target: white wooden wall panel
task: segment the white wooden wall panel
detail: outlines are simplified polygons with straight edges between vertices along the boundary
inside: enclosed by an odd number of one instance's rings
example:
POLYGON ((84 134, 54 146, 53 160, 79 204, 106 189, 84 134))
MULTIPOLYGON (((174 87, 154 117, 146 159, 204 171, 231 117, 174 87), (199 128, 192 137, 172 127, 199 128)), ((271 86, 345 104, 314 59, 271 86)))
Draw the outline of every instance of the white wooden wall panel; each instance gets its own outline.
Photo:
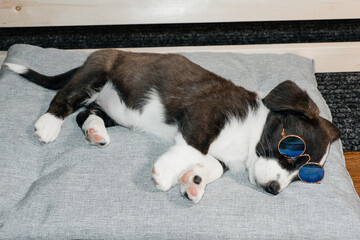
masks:
POLYGON ((130 24, 175 23, 216 22, 257 21, 296 20, 337 19, 343 19, 360 18, 360 0, 186 0, 70 0, 0 0, 0 27, 35 26, 54 26, 87 25, 130 24))

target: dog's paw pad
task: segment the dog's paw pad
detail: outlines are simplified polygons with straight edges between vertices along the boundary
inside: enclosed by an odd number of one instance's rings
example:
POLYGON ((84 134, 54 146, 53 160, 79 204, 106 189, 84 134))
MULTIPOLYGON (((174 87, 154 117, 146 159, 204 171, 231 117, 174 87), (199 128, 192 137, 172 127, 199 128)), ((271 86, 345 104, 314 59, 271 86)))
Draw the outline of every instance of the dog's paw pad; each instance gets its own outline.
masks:
POLYGON ((155 185, 159 185, 159 184, 154 177, 154 176, 158 176, 158 174, 156 172, 154 166, 152 170, 153 177, 152 178, 155 185))
POLYGON ((193 170, 188 170, 190 171, 185 172, 180 179, 180 190, 183 196, 185 197, 194 203, 198 203, 201 199, 205 191, 205 188, 206 184, 204 184, 201 177, 195 173, 194 172, 193 170))
POLYGON ((193 187, 189 187, 187 191, 191 196, 197 197, 198 195, 197 189, 196 188, 192 186, 193 187))
POLYGON ((192 176, 193 172, 194 171, 190 170, 188 171, 184 174, 182 176, 180 179, 181 183, 186 184, 190 183, 189 182, 189 178, 191 174, 192 176))
POLYGON ((100 132, 100 131, 93 129, 95 128, 90 128, 86 131, 85 132, 86 138, 91 144, 96 145, 101 147, 105 146, 110 142, 108 141, 107 140, 107 136, 101 136, 106 134, 100 132))
POLYGON ((87 134, 87 139, 90 141, 100 142, 101 141, 105 139, 102 136, 98 135, 96 130, 94 128, 90 128, 87 133, 86 136, 87 134))
POLYGON ((86 137, 90 144, 95 145, 99 147, 103 147, 108 145, 110 142, 110 138, 108 134, 103 121, 99 116, 95 115, 90 115, 83 124, 82 128, 86 137))
POLYGON ((195 175, 193 179, 193 182, 198 185, 201 184, 202 180, 202 178, 200 176, 196 175, 195 175))

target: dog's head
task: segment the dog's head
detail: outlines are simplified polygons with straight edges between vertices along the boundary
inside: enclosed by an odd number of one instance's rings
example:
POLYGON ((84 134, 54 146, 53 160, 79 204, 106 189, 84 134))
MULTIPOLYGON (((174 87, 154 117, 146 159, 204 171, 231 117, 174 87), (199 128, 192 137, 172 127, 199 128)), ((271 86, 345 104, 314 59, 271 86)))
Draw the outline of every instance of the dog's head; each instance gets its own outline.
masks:
POLYGON ((306 92, 301 89, 292 81, 285 81, 273 89, 262 101, 270 111, 260 140, 256 148, 257 159, 249 170, 250 181, 259 185, 268 192, 276 195, 287 187, 292 181, 299 180, 298 175, 299 168, 308 161, 308 157, 300 157, 292 159, 284 156, 278 151, 278 144, 282 137, 281 134, 284 129, 286 135, 296 135, 302 138, 306 144, 306 149, 305 153, 311 156, 311 162, 316 162, 323 165, 327 157, 331 143, 340 137, 340 132, 334 124, 319 116, 319 109, 306 92))

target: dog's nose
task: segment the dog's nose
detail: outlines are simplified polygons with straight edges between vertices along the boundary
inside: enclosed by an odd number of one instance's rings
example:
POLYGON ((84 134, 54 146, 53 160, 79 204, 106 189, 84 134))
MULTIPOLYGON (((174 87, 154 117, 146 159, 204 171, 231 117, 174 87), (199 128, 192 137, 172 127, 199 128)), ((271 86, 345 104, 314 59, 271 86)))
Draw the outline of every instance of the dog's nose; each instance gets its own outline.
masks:
POLYGON ((279 183, 276 181, 272 181, 268 183, 264 189, 265 189, 265 191, 274 195, 277 195, 279 193, 280 187, 279 183))

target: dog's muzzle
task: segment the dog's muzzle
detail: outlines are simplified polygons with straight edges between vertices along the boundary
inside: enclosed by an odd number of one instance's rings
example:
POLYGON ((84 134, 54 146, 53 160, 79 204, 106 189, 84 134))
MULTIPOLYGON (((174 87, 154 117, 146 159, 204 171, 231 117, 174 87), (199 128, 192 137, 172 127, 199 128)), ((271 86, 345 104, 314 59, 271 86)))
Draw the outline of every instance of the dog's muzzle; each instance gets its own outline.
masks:
POLYGON ((276 181, 272 181, 267 184, 267 185, 263 187, 265 191, 274 195, 275 195, 279 194, 280 186, 280 184, 276 181))

